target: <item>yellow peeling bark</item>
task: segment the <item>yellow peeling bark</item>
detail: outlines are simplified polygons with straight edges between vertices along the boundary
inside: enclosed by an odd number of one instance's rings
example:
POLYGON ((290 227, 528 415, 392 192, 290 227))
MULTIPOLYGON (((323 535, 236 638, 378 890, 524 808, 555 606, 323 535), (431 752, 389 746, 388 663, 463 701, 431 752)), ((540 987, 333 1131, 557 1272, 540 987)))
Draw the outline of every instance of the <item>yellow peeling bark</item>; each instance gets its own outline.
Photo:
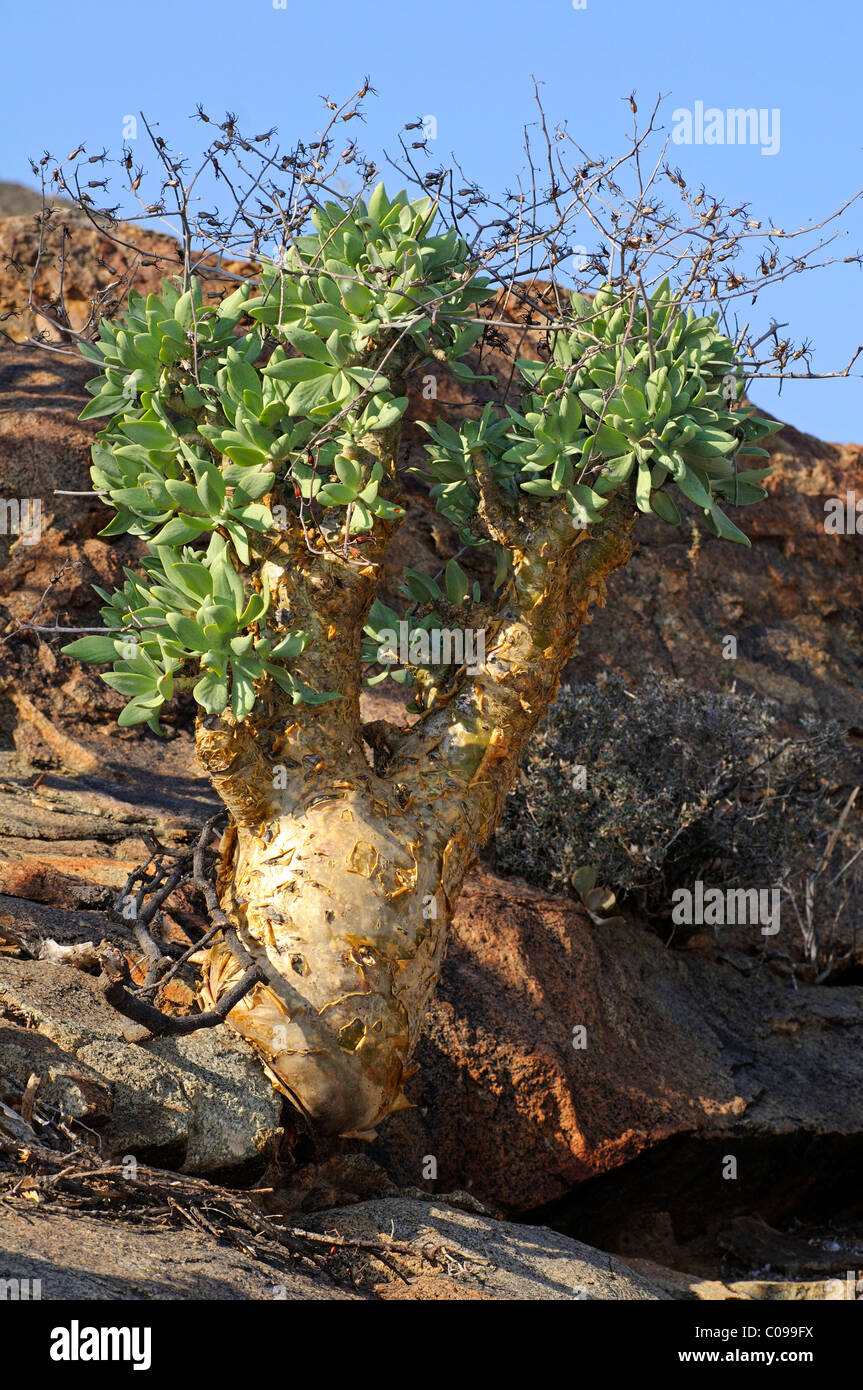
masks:
MULTIPOLYGON (((219 884, 220 899, 243 945, 266 976, 231 1012, 227 1022, 253 1044, 273 1079, 319 1135, 371 1135, 384 1116, 408 1104, 403 1089, 428 1004, 440 971, 451 914, 471 861, 494 828, 534 728, 556 693, 561 673, 594 603, 603 602, 605 579, 630 556, 633 509, 612 501, 597 526, 578 533, 563 511, 533 509, 531 525, 513 551, 513 576, 486 633, 486 663, 478 674, 461 673, 439 702, 408 731, 395 731, 391 757, 374 772, 364 750, 359 706, 361 629, 377 585, 375 565, 349 567, 333 552, 310 553, 292 533, 265 560, 275 611, 284 608, 316 634, 296 673, 318 689, 337 690, 342 699, 322 707, 293 706, 277 687, 265 685, 251 717, 238 727, 229 714, 198 720, 197 745, 200 759, 232 816, 219 884)), ((201 998, 211 1005, 238 979, 244 967, 221 941, 209 952, 201 998)), ((388 538, 382 534, 368 553, 377 562, 388 538)))

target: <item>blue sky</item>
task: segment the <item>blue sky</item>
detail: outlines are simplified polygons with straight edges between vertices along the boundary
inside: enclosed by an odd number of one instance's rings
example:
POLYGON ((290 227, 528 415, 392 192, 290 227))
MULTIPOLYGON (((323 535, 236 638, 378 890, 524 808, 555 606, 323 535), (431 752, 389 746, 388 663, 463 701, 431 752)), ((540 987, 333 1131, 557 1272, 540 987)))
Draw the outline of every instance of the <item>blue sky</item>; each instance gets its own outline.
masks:
MULTIPOLYGON (((626 96, 634 88, 641 111, 667 93, 667 125, 675 107, 752 107, 780 112, 779 152, 769 155, 752 145, 673 145, 673 161, 692 180, 735 202, 750 201, 753 215, 789 230, 822 218, 863 185, 860 55, 863 50, 863 18, 851 0, 728 0, 700 7, 691 0, 585 0, 494 3, 490 0, 375 0, 366 4, 301 0, 150 0, 142 5, 90 0, 83 6, 46 0, 16 7, 4 16, 4 133, 0 177, 32 183, 27 157, 47 149, 65 155, 84 139, 90 151, 120 148, 124 116, 143 110, 178 147, 192 153, 204 132, 188 119, 199 100, 213 116, 236 110, 242 128, 263 130, 276 123, 286 143, 310 133, 321 119, 320 93, 342 100, 369 74, 379 96, 371 102, 360 142, 375 157, 405 122, 433 114, 436 120, 435 164, 455 153, 468 173, 492 191, 511 185, 524 163, 522 127, 534 118, 531 75, 537 77, 550 120, 568 122, 569 131, 590 153, 619 154, 631 125, 626 96)), ((814 340, 816 372, 842 368, 863 338, 863 270, 845 264, 781 286, 758 310, 789 321, 792 336, 814 340)), ((799 428, 830 440, 863 442, 863 380, 788 383, 779 402, 772 386, 759 382, 753 398, 799 428)), ((839 256, 863 250, 863 201, 848 213, 839 256)))

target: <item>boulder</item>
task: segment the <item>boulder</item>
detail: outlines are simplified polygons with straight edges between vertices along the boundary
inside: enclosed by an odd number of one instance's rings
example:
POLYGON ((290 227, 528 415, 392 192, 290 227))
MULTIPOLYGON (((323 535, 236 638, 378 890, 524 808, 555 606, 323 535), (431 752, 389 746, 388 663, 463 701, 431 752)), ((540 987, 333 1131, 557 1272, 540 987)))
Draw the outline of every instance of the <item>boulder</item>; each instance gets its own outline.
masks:
POLYGON ((32 1075, 39 1078, 37 1094, 39 1101, 63 1113, 72 1119, 92 1125, 107 1120, 111 1113, 113 1102, 111 1087, 101 1074, 34 1030, 0 1022, 0 1098, 11 1100, 23 1094, 32 1075))
POLYGON ((281 1102, 248 1045, 224 1026, 202 1030, 183 1037, 150 1038, 140 1043, 127 1041, 128 1023, 107 1004, 94 978, 75 969, 45 961, 18 961, 0 957, 0 1019, 35 1028, 32 1071, 43 1074, 45 1038, 78 1062, 111 1099, 98 1127, 105 1156, 127 1156, 201 1175, 251 1176, 260 1171, 281 1142, 281 1102))
POLYGON ((431 1192, 462 1187, 504 1212, 537 1213, 586 1184, 598 1211, 605 1181, 611 1209, 616 1205, 613 1177, 631 1169, 633 1190, 647 1161, 658 1189, 663 1162, 671 1195, 689 1193, 696 1221, 699 1201, 727 1214, 770 1200, 776 1210, 803 1190, 853 1199, 853 1170, 863 1149, 863 1090, 859 1085, 863 1027, 863 990, 859 986, 790 988, 768 972, 757 958, 730 951, 671 950, 635 923, 594 926, 577 904, 482 871, 468 880, 457 910, 447 961, 416 1056, 420 1068, 405 1090, 414 1107, 386 1121, 369 1153, 401 1182, 431 1192), (726 1157, 737 1159, 736 1179, 722 1177, 726 1157), (823 1166, 803 1161, 804 1152, 812 1158, 821 1144, 823 1166))
MULTIPOLYGON (((444 1246, 450 1259, 448 1273, 459 1291, 449 1295, 460 1299, 472 1295, 490 1299, 544 1301, 583 1300, 587 1301, 666 1300, 670 1295, 614 1258, 547 1228, 508 1223, 445 1203, 402 1196, 393 1196, 316 1214, 304 1220, 308 1228, 337 1233, 346 1239, 366 1239, 384 1235, 418 1248, 444 1246)), ((389 1297, 428 1297, 427 1293, 396 1290, 391 1284, 389 1297)), ((429 1285, 435 1282, 434 1274, 426 1276, 429 1285)))
POLYGON ((629 1263, 632 1269, 677 1300, 726 1301, 839 1301, 846 1295, 841 1280, 733 1280, 725 1282, 718 1279, 709 1279, 669 1269, 646 1259, 633 1258, 629 1263))
POLYGON ((831 717, 858 729, 863 723, 863 647, 861 640, 860 536, 825 533, 825 501, 852 492, 863 496, 863 447, 826 443, 786 425, 769 443, 772 474, 765 483, 769 496, 759 505, 743 509, 737 521, 751 538, 751 549, 702 536, 695 545, 690 524, 677 529, 640 517, 636 553, 628 565, 610 578, 606 605, 584 632, 567 677, 582 684, 608 669, 622 675, 635 686, 647 668, 687 679, 700 689, 716 689, 733 682, 777 702, 786 722, 797 725, 804 714, 831 717), (726 658, 725 637, 736 637, 736 656, 726 658))

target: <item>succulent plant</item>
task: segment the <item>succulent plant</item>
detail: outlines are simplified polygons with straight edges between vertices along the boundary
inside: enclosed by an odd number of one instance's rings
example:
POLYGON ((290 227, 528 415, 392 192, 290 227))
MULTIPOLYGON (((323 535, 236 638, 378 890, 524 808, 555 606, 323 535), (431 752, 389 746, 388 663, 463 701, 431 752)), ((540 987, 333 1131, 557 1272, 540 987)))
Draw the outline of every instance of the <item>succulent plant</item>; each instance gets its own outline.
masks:
POLYGON ((709 533, 749 545, 748 539, 720 508, 720 500, 739 506, 757 502, 767 494, 760 484, 770 470, 745 464, 768 456, 758 443, 781 426, 737 405, 744 383, 731 340, 718 330, 716 314, 698 318, 691 309, 683 312, 666 279, 646 299, 631 285, 623 293, 606 285, 592 299, 573 291, 571 299, 576 328, 556 333, 550 362, 520 360, 519 369, 526 386, 519 412, 510 407, 505 418, 496 418, 490 408, 458 432, 445 424, 429 427, 432 493, 441 509, 464 533, 477 506, 471 484, 472 454, 487 453, 495 480, 504 493, 565 499, 576 525, 596 522, 611 493, 628 497, 643 513, 653 512, 670 525, 682 520, 670 490, 675 487, 699 508, 709 533))
MULTIPOLYGON (((692 500, 714 535, 744 540, 718 503, 757 501, 764 470, 745 467, 774 426, 741 407, 733 344, 707 319, 686 312, 665 282, 646 299, 639 283, 607 286, 592 300, 577 297, 554 331, 550 362, 522 361, 520 408, 487 405, 476 418, 430 424, 424 478, 440 513, 456 524, 464 547, 483 547, 495 561, 493 582, 473 584, 454 556, 442 579, 403 569, 404 616, 382 602, 380 590, 389 543, 405 515, 399 479, 400 426, 408 404, 408 372, 423 362, 447 363, 461 383, 476 380, 465 358, 489 325, 477 308, 492 296, 477 253, 454 228, 435 230, 440 208, 429 198, 388 197, 382 184, 365 199, 323 202, 312 211, 307 228, 219 303, 208 305, 195 275, 146 298, 132 293, 125 312, 84 349, 99 368, 84 417, 105 422, 93 449, 93 486, 116 514, 101 534, 137 536, 145 553, 116 594, 100 593, 105 630, 63 650, 110 668, 103 679, 129 699, 119 721, 160 730, 159 711, 176 690, 190 690, 198 704, 196 752, 230 816, 218 889, 227 927, 207 954, 200 997, 214 1006, 238 989, 227 1019, 258 1051, 274 1080, 319 1133, 367 1135, 380 1118, 408 1103, 402 1088, 445 947, 447 926, 467 868, 493 830, 531 736, 606 579, 629 558, 638 510, 678 521, 673 488, 692 500), (408 728, 362 718, 359 687, 387 675, 413 687, 417 721, 408 728), (413 645, 443 623, 482 631, 484 659, 437 666, 412 658, 413 645), (408 655, 386 651, 402 622, 410 638, 408 655)), ((607 921, 614 897, 581 874, 583 901, 595 920, 607 921)))

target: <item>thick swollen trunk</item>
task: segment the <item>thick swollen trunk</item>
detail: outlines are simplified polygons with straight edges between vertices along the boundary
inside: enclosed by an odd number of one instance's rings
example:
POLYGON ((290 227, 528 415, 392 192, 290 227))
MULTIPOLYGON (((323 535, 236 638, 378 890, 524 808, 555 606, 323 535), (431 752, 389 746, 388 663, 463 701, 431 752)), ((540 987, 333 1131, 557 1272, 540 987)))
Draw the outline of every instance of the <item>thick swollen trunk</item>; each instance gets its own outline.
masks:
MULTIPOLYGON (((267 688, 249 720, 237 727, 228 715, 200 721, 198 754, 232 815, 220 886, 221 900, 243 946, 266 976, 229 1014, 229 1023, 255 1046, 274 1080, 320 1134, 368 1134, 383 1117, 407 1104, 402 1085, 442 961, 452 911, 471 861, 493 830, 535 726, 552 699, 592 603, 603 599, 605 578, 630 555, 631 510, 613 502, 592 534, 574 532, 565 514, 546 515, 513 551, 514 577, 486 632, 486 666, 476 674, 464 673, 409 731, 391 728, 376 772, 365 755, 359 707, 360 631, 374 593, 375 571, 340 566, 335 556, 305 557, 290 545, 267 561, 274 609, 283 604, 316 634, 299 674, 319 689, 339 690, 342 700, 321 707, 291 706, 277 688, 267 688)), ((211 951, 202 994, 211 1003, 233 985, 244 968, 224 942, 211 951)))

